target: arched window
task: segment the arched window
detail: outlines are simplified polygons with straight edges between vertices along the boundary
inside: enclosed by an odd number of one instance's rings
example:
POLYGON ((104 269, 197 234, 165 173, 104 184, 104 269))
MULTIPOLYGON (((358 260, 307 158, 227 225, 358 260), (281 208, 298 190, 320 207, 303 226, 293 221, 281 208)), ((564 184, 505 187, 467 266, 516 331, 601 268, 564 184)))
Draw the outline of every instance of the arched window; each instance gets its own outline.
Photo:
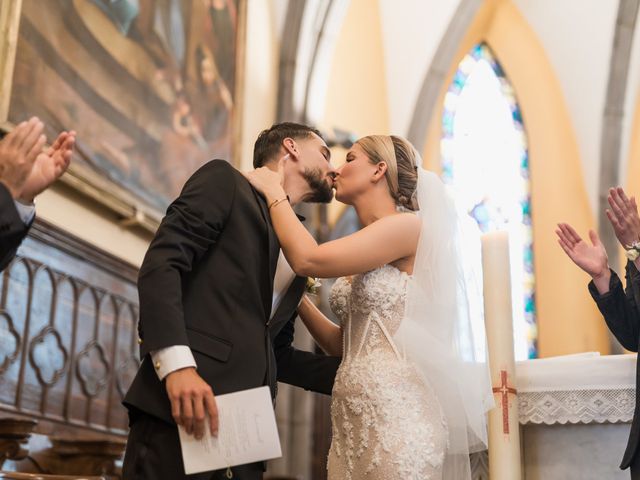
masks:
POLYGON ((499 64, 486 44, 478 44, 462 60, 445 98, 441 147, 443 180, 452 187, 483 232, 505 230, 509 232, 514 328, 514 343, 516 360, 537 357, 537 339, 533 261, 530 186, 527 142, 521 114, 514 92, 499 64))

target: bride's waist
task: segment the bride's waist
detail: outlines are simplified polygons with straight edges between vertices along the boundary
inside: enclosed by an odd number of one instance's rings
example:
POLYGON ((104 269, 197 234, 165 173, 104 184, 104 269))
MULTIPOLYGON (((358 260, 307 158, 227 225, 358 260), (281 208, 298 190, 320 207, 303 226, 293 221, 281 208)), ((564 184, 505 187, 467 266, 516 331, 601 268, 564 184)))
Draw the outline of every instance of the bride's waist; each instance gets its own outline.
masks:
POLYGON ((333 400, 345 400, 352 401, 358 398, 393 398, 397 392, 413 392, 413 395, 424 396, 425 384, 421 377, 413 366, 406 363, 397 362, 393 364, 361 367, 356 363, 344 365, 339 369, 336 376, 332 394, 333 400))
POLYGON ((399 365, 403 365, 407 363, 402 351, 387 343, 380 342, 373 346, 363 346, 357 350, 352 347, 346 349, 343 359, 343 365, 352 364, 367 364, 374 366, 382 361, 387 364, 391 363, 399 365))
POLYGON ((413 363, 400 356, 393 351, 377 350, 375 352, 367 353, 362 353, 356 356, 347 354, 343 359, 337 373, 336 382, 343 380, 347 382, 359 381, 363 381, 371 379, 391 378, 395 379, 404 377, 413 379, 416 378, 417 371, 413 363))

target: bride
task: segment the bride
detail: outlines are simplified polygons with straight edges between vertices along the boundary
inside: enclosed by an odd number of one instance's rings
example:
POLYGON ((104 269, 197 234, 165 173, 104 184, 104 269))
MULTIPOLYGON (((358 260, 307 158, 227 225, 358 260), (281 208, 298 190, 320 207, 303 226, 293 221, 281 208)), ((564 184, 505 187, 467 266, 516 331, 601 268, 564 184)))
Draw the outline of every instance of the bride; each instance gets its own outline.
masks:
POLYGON ((264 167, 246 174, 252 185, 266 197, 273 225, 288 263, 298 275, 325 278, 339 277, 330 294, 331 307, 341 323, 339 327, 324 316, 306 297, 299 306, 299 314, 316 341, 329 354, 343 356, 331 396, 332 438, 328 461, 328 480, 390 479, 459 480, 470 479, 469 453, 487 447, 485 415, 493 402, 487 364, 483 357, 484 333, 478 334, 474 316, 482 315, 476 279, 470 266, 479 256, 477 236, 465 229, 464 216, 458 215, 453 201, 437 176, 420 168, 420 157, 410 143, 401 137, 376 135, 359 139, 347 153, 345 164, 337 170, 334 185, 337 200, 354 206, 363 229, 344 238, 318 245, 294 214, 281 185, 284 162, 291 161, 289 154, 281 159, 278 171, 264 167))

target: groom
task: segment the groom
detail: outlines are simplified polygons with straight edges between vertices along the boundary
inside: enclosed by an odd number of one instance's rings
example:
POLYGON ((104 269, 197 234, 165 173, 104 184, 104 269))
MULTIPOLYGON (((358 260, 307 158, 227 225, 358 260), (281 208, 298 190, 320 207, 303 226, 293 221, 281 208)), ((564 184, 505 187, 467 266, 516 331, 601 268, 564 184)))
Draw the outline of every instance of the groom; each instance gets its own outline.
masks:
MULTIPOLYGON (((143 261, 138 282, 140 305, 139 335, 141 366, 123 402, 129 410, 130 430, 123 468, 123 479, 185 479, 176 423, 200 439, 207 427, 215 434, 218 427, 215 396, 268 384, 275 401, 277 380, 329 395, 340 359, 296 350, 292 345, 297 306, 304 291, 307 279, 295 276, 281 254, 278 241, 270 222, 269 207, 241 173, 224 161, 214 160, 201 167, 186 183, 180 195, 169 207, 143 261)), ((280 123, 261 133, 254 146, 254 167, 268 166, 275 169, 280 159, 286 157, 283 187, 290 203, 331 201, 334 170, 330 164, 330 151, 318 131, 307 126, 293 123, 280 123)), ((221 471, 190 475, 189 479, 261 479, 265 464, 255 463, 221 471)))

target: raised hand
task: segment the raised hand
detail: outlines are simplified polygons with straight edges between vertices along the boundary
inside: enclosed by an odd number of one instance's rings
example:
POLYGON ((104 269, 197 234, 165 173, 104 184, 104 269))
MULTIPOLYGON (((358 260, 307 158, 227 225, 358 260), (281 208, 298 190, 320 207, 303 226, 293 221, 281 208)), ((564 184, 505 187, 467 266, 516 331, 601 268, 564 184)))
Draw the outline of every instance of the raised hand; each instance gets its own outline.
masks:
POLYGON ((607 209, 606 213, 614 229, 615 234, 623 248, 627 249, 636 242, 640 241, 640 219, 636 202, 634 197, 628 198, 622 187, 618 187, 609 189, 608 201, 610 205, 611 209, 607 209))
POLYGON ((7 188, 14 199, 18 199, 21 195, 25 185, 32 171, 34 164, 46 141, 46 137, 43 133, 44 125, 37 117, 33 117, 29 121, 21 123, 17 126, 0 141, 0 180, 7 188))
POLYGON ((194 368, 190 367, 175 371, 167 375, 165 383, 167 392, 171 405, 172 415, 176 423, 183 426, 188 434, 193 435, 199 440, 203 437, 208 417, 210 431, 213 436, 217 436, 218 428, 218 413, 214 395, 211 388, 198 374, 194 368))
POLYGON ((571 226, 565 223, 560 223, 556 232, 559 244, 572 261, 579 267, 594 278, 600 278, 609 274, 609 270, 607 253, 596 232, 590 229, 589 234, 591 245, 584 241, 571 226))
POLYGON ((53 144, 45 151, 38 154, 30 174, 27 178, 19 197, 19 200, 25 203, 31 203, 35 197, 47 188, 65 173, 69 166, 75 142, 75 131, 61 133, 53 144))

